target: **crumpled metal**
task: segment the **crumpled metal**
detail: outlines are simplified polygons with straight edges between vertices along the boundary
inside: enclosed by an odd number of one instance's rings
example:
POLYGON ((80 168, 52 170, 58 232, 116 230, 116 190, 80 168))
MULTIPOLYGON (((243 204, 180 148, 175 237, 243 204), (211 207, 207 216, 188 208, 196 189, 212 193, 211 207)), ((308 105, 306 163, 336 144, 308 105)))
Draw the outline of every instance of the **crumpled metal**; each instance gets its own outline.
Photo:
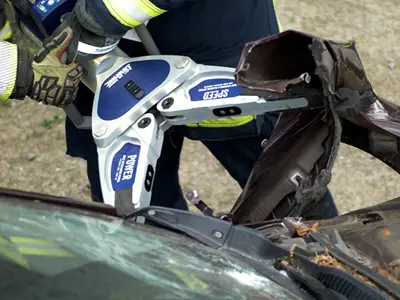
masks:
MULTIPOLYGON (((281 209, 280 214, 259 204, 273 201, 277 203, 275 208, 281 208, 283 201, 289 202, 286 206, 295 207, 297 201, 306 201, 308 197, 316 198, 309 202, 318 201, 330 180, 330 173, 337 154, 339 141, 356 147, 378 158, 400 173, 400 107, 395 104, 376 95, 368 79, 354 41, 342 42, 325 39, 295 30, 290 30, 252 42, 245 45, 235 75, 237 83, 254 94, 258 92, 262 95, 266 91, 274 93, 274 101, 279 99, 279 93, 285 98, 293 87, 300 86, 296 91, 301 94, 302 89, 312 89, 320 91, 324 109, 298 112, 282 112, 271 138, 264 146, 264 150, 254 167, 248 183, 231 211, 237 223, 253 222, 284 217, 294 212, 281 209), (328 126, 330 130, 329 136, 323 145, 326 153, 318 161, 311 172, 303 175, 302 181, 290 195, 286 195, 283 199, 273 199, 270 184, 282 184, 282 174, 271 166, 278 160, 267 157, 273 155, 278 159, 286 159, 281 155, 291 150, 284 145, 286 140, 303 138, 299 133, 315 122, 319 122, 320 126, 328 126), (281 175, 280 183, 273 178, 281 175)), ((295 160, 297 155, 295 150, 289 159, 295 160)), ((287 147, 294 147, 296 143, 287 143, 287 147)), ((304 206, 295 213, 300 214, 304 210, 304 206)), ((286 174, 287 182, 291 180, 290 174, 286 174)), ((321 147, 318 141, 313 147, 321 147)))

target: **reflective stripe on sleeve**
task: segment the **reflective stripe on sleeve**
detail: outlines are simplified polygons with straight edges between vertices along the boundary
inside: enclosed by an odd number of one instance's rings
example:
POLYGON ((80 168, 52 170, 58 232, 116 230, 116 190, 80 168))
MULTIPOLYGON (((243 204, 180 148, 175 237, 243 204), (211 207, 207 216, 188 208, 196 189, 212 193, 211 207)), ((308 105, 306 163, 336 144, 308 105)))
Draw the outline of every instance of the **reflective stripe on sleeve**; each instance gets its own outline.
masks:
POLYGON ((210 120, 205 120, 199 123, 192 124, 188 124, 185 126, 189 127, 193 127, 214 128, 230 128, 235 127, 242 126, 256 119, 255 115, 251 116, 247 116, 231 118, 225 118, 210 120))
POLYGON ((17 46, 8 42, 0 41, 0 102, 4 102, 7 101, 14 89, 17 74, 18 62, 18 55, 17 46))
POLYGON ((9 21, 7 20, 3 28, 0 29, 0 40, 7 40, 11 38, 12 36, 12 31, 11 26, 9 21))
POLYGON ((102 0, 104 4, 107 8, 112 16, 120 23, 125 26, 133 28, 145 22, 166 12, 166 10, 161 9, 156 6, 149 0, 102 0))

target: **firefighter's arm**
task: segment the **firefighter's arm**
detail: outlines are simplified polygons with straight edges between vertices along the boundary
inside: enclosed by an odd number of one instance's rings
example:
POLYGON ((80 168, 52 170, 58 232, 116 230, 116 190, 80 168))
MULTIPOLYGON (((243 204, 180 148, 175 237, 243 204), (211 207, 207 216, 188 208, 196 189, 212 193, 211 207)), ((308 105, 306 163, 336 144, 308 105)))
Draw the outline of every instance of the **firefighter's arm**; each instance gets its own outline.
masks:
POLYGON ((11 25, 9 21, 6 17, 6 16, 0 6, 0 40, 9 40, 12 36, 12 30, 11 25))
POLYGON ((8 100, 15 90, 16 84, 17 73, 18 65, 18 50, 16 45, 4 41, 0 41, 0 102, 4 102, 8 100))
POLYGON ((86 0, 88 10, 103 28, 112 32, 122 31, 126 31, 150 20, 151 19, 161 15, 168 11, 180 7, 189 0, 86 0))
POLYGON ((75 61, 91 60, 110 52, 117 46, 119 41, 128 31, 137 26, 170 10, 180 6, 190 0, 85 0, 78 0, 73 11, 64 15, 61 26, 53 34, 53 36, 58 34, 64 27, 71 27, 74 33, 74 38, 68 50, 68 62, 75 61))

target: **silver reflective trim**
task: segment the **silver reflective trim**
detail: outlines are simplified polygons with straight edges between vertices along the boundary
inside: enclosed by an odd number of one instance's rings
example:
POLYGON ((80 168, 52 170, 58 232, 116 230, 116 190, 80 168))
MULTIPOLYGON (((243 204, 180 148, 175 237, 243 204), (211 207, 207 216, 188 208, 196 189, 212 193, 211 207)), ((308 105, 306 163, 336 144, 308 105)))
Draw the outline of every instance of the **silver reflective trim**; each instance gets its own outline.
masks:
MULTIPOLYGON (((155 16, 160 14, 164 11, 156 12, 149 9, 147 13, 138 5, 139 0, 103 0, 103 2, 107 8, 113 8, 109 10, 111 15, 116 19, 122 24, 126 26, 134 27, 138 25, 138 23, 143 23, 149 20, 155 16)), ((147 7, 143 5, 143 3, 142 6, 147 7)))
POLYGON ((0 41, 0 101, 5 101, 9 98, 14 88, 16 80, 18 61, 18 57, 17 46, 8 42, 0 41))

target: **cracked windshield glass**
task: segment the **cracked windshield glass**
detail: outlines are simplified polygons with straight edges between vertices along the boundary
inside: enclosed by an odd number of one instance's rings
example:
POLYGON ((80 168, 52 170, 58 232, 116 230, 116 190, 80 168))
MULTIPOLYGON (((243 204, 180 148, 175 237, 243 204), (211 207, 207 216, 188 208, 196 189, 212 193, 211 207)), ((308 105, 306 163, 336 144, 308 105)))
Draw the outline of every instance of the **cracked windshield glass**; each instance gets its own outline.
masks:
POLYGON ((2 271, 7 270, 7 279, 3 280, 1 292, 6 299, 45 299, 52 297, 58 299, 124 299, 265 299, 272 297, 276 299, 298 299, 283 288, 249 268, 192 240, 161 230, 138 225, 130 225, 119 219, 109 218, 97 218, 85 213, 66 211, 61 212, 38 203, 19 205, 19 202, 1 202, 0 207, 1 212, 0 219, 0 262, 2 271))

